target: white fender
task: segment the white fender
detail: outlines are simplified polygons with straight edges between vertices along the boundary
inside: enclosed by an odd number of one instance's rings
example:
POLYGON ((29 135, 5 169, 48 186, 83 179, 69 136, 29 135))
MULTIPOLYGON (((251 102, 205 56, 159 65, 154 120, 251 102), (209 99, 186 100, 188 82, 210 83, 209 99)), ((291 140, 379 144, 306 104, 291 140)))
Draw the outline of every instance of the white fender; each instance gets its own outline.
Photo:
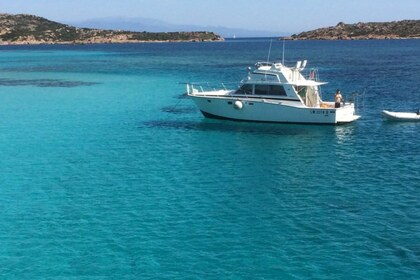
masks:
POLYGON ((239 110, 243 108, 243 103, 240 101, 238 100, 234 102, 234 106, 236 110, 237 108, 239 110))

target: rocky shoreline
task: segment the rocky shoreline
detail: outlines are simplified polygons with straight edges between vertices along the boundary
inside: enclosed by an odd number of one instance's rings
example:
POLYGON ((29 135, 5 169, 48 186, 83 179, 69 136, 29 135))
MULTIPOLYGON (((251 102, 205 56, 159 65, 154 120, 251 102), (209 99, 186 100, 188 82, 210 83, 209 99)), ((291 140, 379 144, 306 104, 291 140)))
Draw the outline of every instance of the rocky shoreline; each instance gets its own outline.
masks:
POLYGON ((15 45, 74 45, 97 44, 119 44, 142 43, 170 43, 193 42, 198 42, 219 41, 223 41, 223 39, 207 40, 203 39, 175 40, 140 40, 125 38, 95 38, 87 40, 62 41, 52 41, 40 40, 28 38, 24 38, 22 39, 18 39, 14 41, 0 41, 0 46, 15 45))
POLYGON ((316 29, 311 31, 304 32, 287 37, 284 39, 295 40, 361 40, 384 39, 420 39, 420 20, 403 20, 405 21, 381 22, 376 22, 349 24, 342 22, 338 23, 336 26, 316 29))
POLYGON ((156 42, 194 42, 217 41, 224 41, 222 37, 212 32, 201 31, 199 32, 136 32, 117 30, 108 30, 81 28, 77 28, 72 26, 51 21, 44 18, 31 15, 20 15, 0 14, 0 45, 28 45, 51 44, 94 44, 117 43, 133 43, 156 42))

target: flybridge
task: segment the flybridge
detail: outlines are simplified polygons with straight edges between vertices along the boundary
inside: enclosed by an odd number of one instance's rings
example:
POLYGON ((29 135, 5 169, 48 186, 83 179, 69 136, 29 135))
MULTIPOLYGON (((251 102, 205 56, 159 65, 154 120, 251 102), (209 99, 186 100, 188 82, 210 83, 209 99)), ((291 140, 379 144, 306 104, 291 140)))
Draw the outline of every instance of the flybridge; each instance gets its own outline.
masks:
POLYGON ((270 62, 258 62, 255 64, 256 70, 252 72, 250 66, 248 69, 248 75, 246 81, 249 81, 253 79, 257 82, 264 81, 276 81, 280 83, 293 85, 300 86, 318 86, 323 85, 328 83, 326 82, 322 82, 317 80, 317 69, 312 69, 309 71, 308 78, 306 78, 300 73, 305 69, 307 64, 307 59, 302 61, 297 61, 295 67, 288 67, 283 64, 279 62, 272 63, 270 62))
MULTIPOLYGON (((284 66, 284 63, 276 62, 257 62, 255 65, 258 70, 269 70, 274 68, 275 69, 279 69, 283 67, 291 69, 288 67, 284 66)), ((307 64, 307 60, 302 60, 304 61, 297 61, 296 65, 293 69, 300 71, 304 70, 307 64)))

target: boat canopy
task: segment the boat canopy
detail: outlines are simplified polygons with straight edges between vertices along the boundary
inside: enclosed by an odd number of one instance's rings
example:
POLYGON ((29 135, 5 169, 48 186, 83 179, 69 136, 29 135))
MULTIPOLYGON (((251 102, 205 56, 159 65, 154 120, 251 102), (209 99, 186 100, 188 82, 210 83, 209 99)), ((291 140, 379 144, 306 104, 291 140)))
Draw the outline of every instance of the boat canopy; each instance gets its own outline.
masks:
POLYGON ((318 86, 323 85, 328 83, 326 82, 322 82, 311 80, 296 80, 298 81, 293 81, 289 83, 286 84, 288 84, 296 86, 318 86))

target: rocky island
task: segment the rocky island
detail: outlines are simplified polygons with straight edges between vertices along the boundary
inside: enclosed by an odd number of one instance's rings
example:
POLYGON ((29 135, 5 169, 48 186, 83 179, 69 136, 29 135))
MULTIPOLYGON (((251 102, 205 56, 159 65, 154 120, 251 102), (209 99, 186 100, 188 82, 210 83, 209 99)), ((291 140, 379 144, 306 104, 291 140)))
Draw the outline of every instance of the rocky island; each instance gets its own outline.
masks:
POLYGON ((148 42, 181 42, 223 41, 222 37, 212 32, 152 32, 134 32, 118 30, 107 30, 83 28, 78 28, 68 25, 48 20, 39 16, 20 14, 16 15, 6 14, 0 14, 0 45, 35 44, 82 44, 105 43, 125 43, 148 42))
POLYGON ((294 34, 286 39, 299 40, 356 40, 379 39, 405 39, 420 38, 420 20, 402 20, 404 21, 382 22, 372 22, 364 23, 348 24, 341 22, 334 26, 333 27, 321 28, 311 31, 303 32, 298 34, 294 34))

